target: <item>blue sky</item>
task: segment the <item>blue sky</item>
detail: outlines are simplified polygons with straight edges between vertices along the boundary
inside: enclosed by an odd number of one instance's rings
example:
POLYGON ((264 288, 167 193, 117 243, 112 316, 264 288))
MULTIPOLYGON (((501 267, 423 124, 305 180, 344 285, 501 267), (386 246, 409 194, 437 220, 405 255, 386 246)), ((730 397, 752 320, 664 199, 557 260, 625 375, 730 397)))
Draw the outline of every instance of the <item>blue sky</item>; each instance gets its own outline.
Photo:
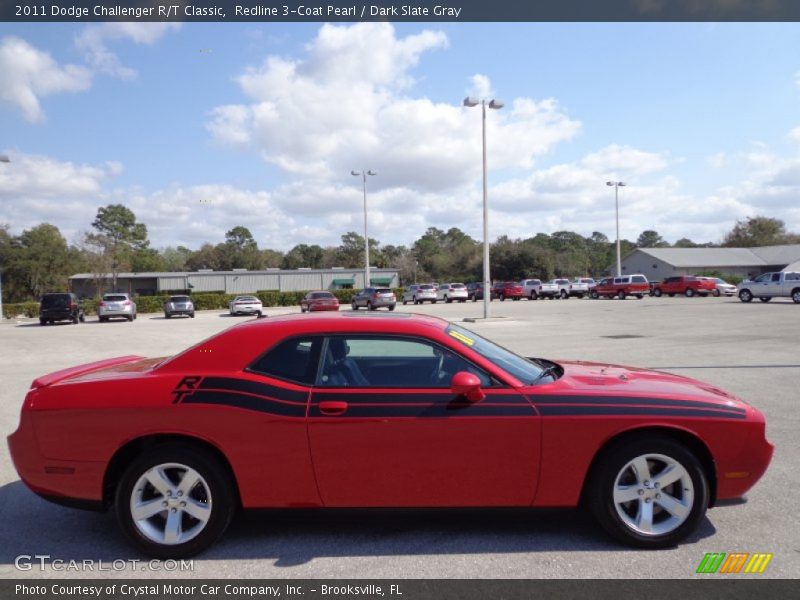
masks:
POLYGON ((670 240, 718 241, 738 218, 760 214, 781 218, 791 230, 800 231, 800 31, 797 24, 531 24, 145 24, 5 24, 0 24, 0 151, 13 161, 0 166, 0 220, 16 233, 44 221, 57 225, 71 242, 79 241, 100 206, 118 202, 128 205, 148 227, 154 247, 218 243, 229 228, 243 223, 253 231, 260 246, 286 250, 298 243, 338 244, 340 234, 362 228, 360 180, 349 175, 350 169, 374 168, 379 174, 369 180, 370 235, 385 243, 411 243, 429 227, 458 227, 481 238, 480 114, 459 105, 467 92, 503 99, 507 107, 488 116, 491 236, 523 237, 565 229, 588 235, 597 230, 613 237, 613 193, 604 181, 622 179, 622 235, 634 240, 643 229, 655 229, 670 240))

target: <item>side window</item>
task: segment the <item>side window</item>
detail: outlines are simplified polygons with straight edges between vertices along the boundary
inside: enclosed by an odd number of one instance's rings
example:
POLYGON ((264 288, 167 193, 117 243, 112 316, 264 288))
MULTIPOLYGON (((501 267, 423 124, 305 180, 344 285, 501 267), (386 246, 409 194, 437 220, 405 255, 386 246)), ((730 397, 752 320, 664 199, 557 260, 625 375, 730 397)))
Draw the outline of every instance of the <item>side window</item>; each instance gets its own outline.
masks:
POLYGON ((645 283, 646 281, 644 277, 642 276, 634 276, 632 279, 633 282, 638 283, 645 283))
POLYGON ((781 278, 781 274, 779 273, 774 273, 772 276, 772 282, 780 282, 781 278))
POLYGON ((770 278, 771 274, 767 273, 768 274, 763 274, 758 277, 753 281, 757 282, 766 282, 770 280, 770 278))
POLYGON ((318 384, 322 387, 431 388, 449 388, 454 374, 460 371, 467 371, 476 374, 487 387, 493 383, 488 374, 473 365, 451 350, 428 342, 396 337, 362 336, 331 336, 324 351, 323 361, 318 384))
POLYGON ((796 281, 800 280, 800 273, 787 273, 785 277, 786 282, 787 281, 796 281))
POLYGON ((319 356, 323 338, 319 337, 301 337, 299 338, 291 338, 282 342, 257 359, 248 369, 249 371, 310 386, 315 381, 319 356))

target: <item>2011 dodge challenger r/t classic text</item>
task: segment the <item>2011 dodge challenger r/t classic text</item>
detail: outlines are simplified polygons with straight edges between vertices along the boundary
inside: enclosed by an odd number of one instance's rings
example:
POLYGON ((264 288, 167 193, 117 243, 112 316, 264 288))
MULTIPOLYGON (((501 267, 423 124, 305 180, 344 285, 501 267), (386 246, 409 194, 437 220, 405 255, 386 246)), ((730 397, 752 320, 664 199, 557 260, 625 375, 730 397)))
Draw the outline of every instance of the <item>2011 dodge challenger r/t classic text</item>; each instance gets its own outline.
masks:
POLYGON ((671 547, 691 534, 714 502, 740 497, 759 480, 770 462, 774 447, 765 439, 765 419, 759 411, 720 389, 689 378, 628 367, 521 357, 448 321, 423 316, 335 313, 259 319, 239 324, 171 358, 119 357, 64 370, 35 379, 23 403, 19 429, 8 438, 12 457, 22 480, 37 494, 58 503, 102 510, 113 507, 121 528, 142 552, 165 559, 197 554, 221 536, 238 508, 392 507, 587 507, 606 531, 625 544, 645 548, 671 547))

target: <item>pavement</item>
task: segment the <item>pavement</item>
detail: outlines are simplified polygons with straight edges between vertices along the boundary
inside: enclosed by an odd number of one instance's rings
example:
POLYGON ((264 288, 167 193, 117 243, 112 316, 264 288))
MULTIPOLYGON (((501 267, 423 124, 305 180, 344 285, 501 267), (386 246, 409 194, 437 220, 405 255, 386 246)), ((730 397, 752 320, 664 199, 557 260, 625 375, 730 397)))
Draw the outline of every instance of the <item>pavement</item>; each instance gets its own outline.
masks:
MULTIPOLYGON (((744 304, 733 298, 658 298, 623 300, 553 300, 492 302, 492 315, 501 318, 484 321, 482 303, 398 306, 396 310, 431 314, 455 321, 474 317, 475 322, 461 324, 523 355, 588 360, 656 368, 701 379, 742 397, 767 414, 767 437, 777 446, 772 465, 743 503, 711 509, 697 533, 678 548, 646 552, 624 548, 609 540, 587 516, 575 511, 527 511, 523 510, 268 512, 240 515, 221 541, 178 571, 151 564, 127 545, 110 514, 91 513, 56 506, 38 498, 19 481, 5 445, 0 446, 0 578, 108 577, 321 578, 693 578, 698 565, 706 552, 767 552, 775 554, 764 575, 747 577, 797 578, 800 574, 800 517, 791 490, 800 488, 800 413, 797 409, 800 374, 800 307, 785 299, 744 304), (27 571, 21 555, 47 555, 44 569, 35 564, 27 571), (85 559, 110 568, 100 571, 80 566, 85 559)), ((203 311, 194 319, 164 319, 162 315, 142 315, 134 322, 69 324, 41 327, 34 319, 0 324, 0 433, 7 436, 17 427, 20 405, 31 381, 39 375, 65 367, 117 355, 168 356, 242 320, 216 311, 203 311)), ((299 311, 299 307, 266 309, 268 316, 299 311)))

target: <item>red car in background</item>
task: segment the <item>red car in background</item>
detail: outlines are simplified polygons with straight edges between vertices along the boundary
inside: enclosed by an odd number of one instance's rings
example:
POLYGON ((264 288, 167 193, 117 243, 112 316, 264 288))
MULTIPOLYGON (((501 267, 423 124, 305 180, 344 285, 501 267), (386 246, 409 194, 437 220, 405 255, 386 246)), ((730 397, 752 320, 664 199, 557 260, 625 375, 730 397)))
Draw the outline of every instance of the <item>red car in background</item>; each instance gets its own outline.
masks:
POLYGON ((633 274, 619 277, 602 279, 589 293, 591 298, 598 299, 603 297, 612 298, 616 297, 623 300, 628 296, 634 296, 638 299, 642 299, 644 295, 650 293, 650 286, 646 277, 641 274, 633 274))
POLYGON ((760 479, 771 459, 774 447, 766 440, 763 413, 720 389, 683 376, 628 367, 521 357, 453 323, 419 315, 361 315, 349 312, 309 315, 288 315, 238 324, 169 359, 121 356, 56 372, 34 380, 24 401, 18 429, 9 438, 10 455, 23 482, 38 495, 60 504, 103 510, 113 507, 121 529, 139 550, 159 558, 179 558, 202 551, 223 534, 238 508, 413 507, 588 507, 601 526, 620 541, 640 548, 664 548, 691 536, 715 502, 740 497, 760 479))
POLYGON ((671 297, 681 293, 687 297, 713 295, 717 290, 715 281, 711 279, 693 276, 678 276, 667 278, 653 286, 652 294, 657 297, 667 294, 671 297))
POLYGON ((329 291, 313 291, 306 294, 300 303, 301 312, 328 311, 339 311, 339 302, 337 297, 329 291))
POLYGON ((492 298, 499 298, 502 302, 508 298, 516 301, 524 297, 524 286, 519 282, 508 281, 506 282, 495 282, 492 288, 492 298))

